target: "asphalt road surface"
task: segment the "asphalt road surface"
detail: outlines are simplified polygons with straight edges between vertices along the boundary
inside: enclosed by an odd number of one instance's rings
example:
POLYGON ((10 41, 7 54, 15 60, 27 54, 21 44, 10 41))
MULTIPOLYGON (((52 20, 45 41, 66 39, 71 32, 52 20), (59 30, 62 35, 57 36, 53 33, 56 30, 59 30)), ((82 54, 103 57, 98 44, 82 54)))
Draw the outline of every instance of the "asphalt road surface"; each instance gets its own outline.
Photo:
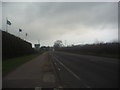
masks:
POLYGON ((74 54, 62 52, 50 51, 51 52, 47 52, 24 64, 19 67, 13 71, 3 78, 2 84, 3 88, 39 88, 37 87, 46 88, 62 87, 65 88, 118 88, 118 83, 119 85, 118 79, 119 81, 118 64, 119 66, 118 59, 116 59, 106 58, 93 56, 83 55, 74 54))
POLYGON ((108 58, 100 57, 85 55, 81 55, 68 53, 62 52, 56 52, 54 51, 49 53, 52 58, 52 61, 56 70, 57 75, 59 79, 61 85, 66 88, 118 88, 119 86, 119 72, 118 74, 119 66, 118 59, 114 59, 108 58))

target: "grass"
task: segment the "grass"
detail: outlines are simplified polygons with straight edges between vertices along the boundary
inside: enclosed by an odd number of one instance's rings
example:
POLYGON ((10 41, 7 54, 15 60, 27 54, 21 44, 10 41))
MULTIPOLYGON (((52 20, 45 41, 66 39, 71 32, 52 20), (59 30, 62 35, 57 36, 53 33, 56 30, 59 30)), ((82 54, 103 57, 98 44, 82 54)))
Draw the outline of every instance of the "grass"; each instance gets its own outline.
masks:
POLYGON ((2 62, 2 75, 4 76, 8 74, 10 72, 18 67, 24 63, 25 63, 31 60, 39 55, 38 53, 36 54, 34 54, 26 56, 19 57, 6 60, 2 62))

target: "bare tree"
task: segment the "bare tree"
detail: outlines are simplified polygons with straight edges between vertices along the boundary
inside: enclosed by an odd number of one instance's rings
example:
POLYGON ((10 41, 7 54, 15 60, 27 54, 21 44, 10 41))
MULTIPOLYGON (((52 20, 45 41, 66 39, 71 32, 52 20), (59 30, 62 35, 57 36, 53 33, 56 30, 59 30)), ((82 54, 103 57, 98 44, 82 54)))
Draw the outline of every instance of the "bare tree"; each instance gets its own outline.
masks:
POLYGON ((58 40, 54 42, 54 48, 58 48, 63 46, 63 44, 61 40, 58 40))

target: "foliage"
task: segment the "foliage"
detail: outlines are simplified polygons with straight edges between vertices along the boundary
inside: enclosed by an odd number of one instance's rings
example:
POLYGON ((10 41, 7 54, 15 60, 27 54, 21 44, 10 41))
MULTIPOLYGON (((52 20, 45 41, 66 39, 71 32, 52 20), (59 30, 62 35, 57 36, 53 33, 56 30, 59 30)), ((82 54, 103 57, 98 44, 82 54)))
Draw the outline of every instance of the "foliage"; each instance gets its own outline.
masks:
POLYGON ((61 40, 58 40, 54 42, 54 48, 58 48, 63 46, 63 45, 61 40))
POLYGON ((3 76, 6 75, 13 70, 22 64, 28 61, 32 60, 32 58, 34 58, 40 54, 31 54, 33 55, 24 56, 10 59, 6 60, 2 62, 2 66, 3 76))
POLYGON ((74 46, 76 45, 73 46, 60 48, 55 50, 61 51, 64 51, 69 52, 81 54, 90 54, 100 56, 105 56, 114 57, 118 57, 119 55, 119 51, 120 43, 115 42, 111 43, 105 43, 93 44, 79 45, 74 46))
POLYGON ((21 56, 22 56, 34 53, 35 52, 33 48, 32 49, 32 44, 22 39, 20 39, 20 38, 6 32, 2 31, 2 59, 4 60, 10 58, 21 56))

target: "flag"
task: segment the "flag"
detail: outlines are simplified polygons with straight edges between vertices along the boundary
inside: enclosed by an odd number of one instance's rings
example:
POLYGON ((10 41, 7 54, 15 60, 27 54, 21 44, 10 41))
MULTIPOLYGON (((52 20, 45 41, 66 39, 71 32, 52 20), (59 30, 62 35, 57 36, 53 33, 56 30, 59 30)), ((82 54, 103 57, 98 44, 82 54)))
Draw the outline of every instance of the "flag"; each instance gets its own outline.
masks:
POLYGON ((11 23, 8 19, 7 21, 7 24, 10 25, 11 25, 11 23))
POLYGON ((19 29, 19 32, 22 32, 22 29, 19 29))

